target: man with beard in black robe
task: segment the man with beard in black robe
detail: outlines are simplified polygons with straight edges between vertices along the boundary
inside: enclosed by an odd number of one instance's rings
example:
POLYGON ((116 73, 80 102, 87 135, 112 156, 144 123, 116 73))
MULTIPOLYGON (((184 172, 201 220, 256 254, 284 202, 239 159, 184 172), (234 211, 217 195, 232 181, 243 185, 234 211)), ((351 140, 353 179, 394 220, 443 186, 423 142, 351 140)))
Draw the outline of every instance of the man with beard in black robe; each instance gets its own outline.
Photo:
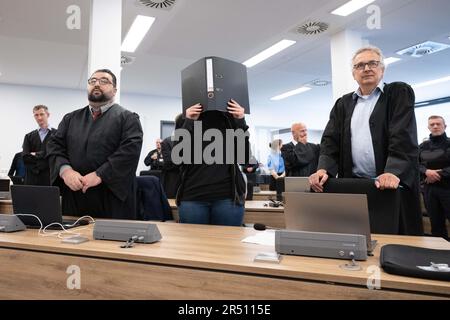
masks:
POLYGON ((398 215, 399 219, 395 225, 398 234, 417 235, 423 235, 423 229, 419 198, 418 141, 414 109, 415 97, 413 89, 405 83, 397 82, 384 84, 382 80, 385 68, 383 56, 381 50, 375 47, 366 47, 357 51, 353 58, 353 76, 359 85, 359 89, 338 99, 330 114, 330 118, 322 137, 320 157, 317 172, 310 176, 311 187, 317 192, 323 192, 323 186, 329 177, 348 178, 363 178, 374 179, 376 187, 381 190, 390 189, 399 189, 400 197, 400 203, 398 215))
POLYGON ((135 193, 136 188, 135 175, 142 145, 143 134, 138 115, 125 109, 113 101, 116 93, 116 77, 110 70, 102 69, 94 72, 88 81, 88 106, 65 115, 59 126, 57 134, 52 137, 48 144, 48 154, 51 171, 51 183, 61 186, 63 214, 76 216, 87 215, 104 218, 125 219, 132 219, 136 217, 135 201, 136 197, 135 193))

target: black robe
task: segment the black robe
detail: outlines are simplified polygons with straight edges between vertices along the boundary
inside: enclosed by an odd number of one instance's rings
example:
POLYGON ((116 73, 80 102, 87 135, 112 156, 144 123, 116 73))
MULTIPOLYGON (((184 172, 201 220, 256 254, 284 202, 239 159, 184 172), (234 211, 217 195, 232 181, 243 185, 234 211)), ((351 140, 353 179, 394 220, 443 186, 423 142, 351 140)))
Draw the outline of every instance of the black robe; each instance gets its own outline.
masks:
MULTIPOLYGON (((386 84, 372 113, 369 122, 375 158, 377 176, 386 173, 392 173, 400 179, 402 188, 400 188, 401 202, 399 228, 398 234, 423 235, 423 229, 419 198, 418 142, 415 115, 414 111, 415 97, 414 92, 409 85, 399 82, 386 84)), ((351 120, 357 101, 351 93, 338 99, 330 114, 330 118, 322 137, 318 169, 325 169, 331 177, 353 178, 353 167, 351 141, 351 120)))
POLYGON ((319 145, 308 143, 307 144, 299 143, 295 146, 291 141, 290 143, 283 145, 281 149, 281 153, 285 164, 286 172, 286 176, 291 177, 307 177, 316 172, 318 161, 320 149, 319 145))
POLYGON ((119 104, 115 104, 94 121, 88 106, 65 115, 58 128, 57 134, 52 137, 48 144, 48 155, 50 163, 52 183, 61 186, 63 214, 78 216, 87 214, 96 217, 122 219, 134 219, 136 215, 136 187, 135 174, 139 159, 142 145, 143 134, 138 115, 123 108, 119 104), (73 192, 67 187, 59 176, 60 167, 64 165, 69 165, 83 176, 94 171, 103 180, 100 185, 89 189, 84 195, 81 191, 73 192))
POLYGON ((23 149, 22 156, 26 170, 24 183, 27 185, 43 185, 50 186, 50 174, 46 148, 51 136, 56 133, 56 129, 50 129, 43 141, 41 141, 38 130, 34 130, 24 136, 23 149), (35 155, 31 155, 31 152, 35 152, 35 155))
POLYGON ((161 152, 164 160, 163 163, 161 184, 162 184, 167 197, 170 199, 175 198, 180 184, 181 179, 180 174, 180 167, 176 165, 172 162, 172 155, 171 155, 174 143, 171 139, 173 137, 166 137, 161 143, 161 152))

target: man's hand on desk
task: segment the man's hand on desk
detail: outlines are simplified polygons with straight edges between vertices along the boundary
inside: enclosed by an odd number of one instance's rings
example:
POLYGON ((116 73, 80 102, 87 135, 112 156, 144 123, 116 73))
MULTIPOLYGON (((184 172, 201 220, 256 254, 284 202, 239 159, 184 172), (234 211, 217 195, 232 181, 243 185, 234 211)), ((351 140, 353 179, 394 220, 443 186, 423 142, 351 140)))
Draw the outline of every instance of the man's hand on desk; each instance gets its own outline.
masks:
POLYGON ((82 181, 83 177, 76 171, 70 168, 64 171, 61 176, 64 181, 65 184, 73 191, 78 191, 82 189, 83 187, 83 183, 82 181))
POLYGON ((326 171, 326 170, 321 169, 309 177, 309 181, 312 189, 316 192, 323 192, 323 187, 329 177, 326 171))
POLYGON ((82 188, 82 192, 85 193, 89 188, 94 187, 102 183, 102 179, 97 175, 95 171, 94 171, 83 177, 82 178, 83 187, 82 188))
POLYGON ((390 189, 397 189, 399 188, 400 180, 398 177, 393 174, 389 173, 384 173, 376 178, 375 183, 376 187, 381 190, 390 189))

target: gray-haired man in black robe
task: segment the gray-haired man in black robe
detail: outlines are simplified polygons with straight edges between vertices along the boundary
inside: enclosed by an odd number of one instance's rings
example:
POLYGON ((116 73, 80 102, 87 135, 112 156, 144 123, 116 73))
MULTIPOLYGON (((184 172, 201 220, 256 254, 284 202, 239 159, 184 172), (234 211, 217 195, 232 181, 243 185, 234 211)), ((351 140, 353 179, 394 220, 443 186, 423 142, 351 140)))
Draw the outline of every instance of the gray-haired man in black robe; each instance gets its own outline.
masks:
POLYGON ((385 68, 383 56, 381 50, 375 47, 366 47, 357 51, 353 58, 353 76, 359 85, 359 89, 338 99, 331 112, 329 121, 322 137, 320 157, 317 172, 310 176, 311 187, 317 192, 322 192, 325 183, 329 177, 350 178, 354 177, 374 179, 377 189, 399 189, 401 200, 397 233, 413 235, 423 235, 423 230, 419 199, 418 145, 416 123, 414 110, 415 96, 411 87, 407 84, 398 82, 387 84, 382 83, 385 68))
POLYGON ((116 77, 110 70, 102 69, 94 72, 88 82, 88 95, 89 105, 65 115, 59 126, 57 134, 52 137, 48 144, 48 154, 51 172, 51 182, 61 187, 63 211, 65 215, 90 215, 96 217, 120 219, 132 219, 136 218, 135 201, 135 174, 139 159, 142 145, 143 134, 138 115, 125 109, 113 101, 116 93, 116 77))

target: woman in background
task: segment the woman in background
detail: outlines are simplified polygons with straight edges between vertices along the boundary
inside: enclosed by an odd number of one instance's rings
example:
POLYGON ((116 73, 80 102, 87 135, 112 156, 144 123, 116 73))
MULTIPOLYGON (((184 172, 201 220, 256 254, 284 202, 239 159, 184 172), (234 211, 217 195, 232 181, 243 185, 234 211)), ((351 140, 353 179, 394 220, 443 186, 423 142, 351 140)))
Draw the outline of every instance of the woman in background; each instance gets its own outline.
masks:
POLYGON ((274 191, 278 190, 277 185, 281 183, 286 175, 284 161, 281 155, 282 140, 278 139, 274 139, 269 145, 271 152, 268 157, 267 166, 270 172, 271 177, 269 186, 269 190, 274 191))

